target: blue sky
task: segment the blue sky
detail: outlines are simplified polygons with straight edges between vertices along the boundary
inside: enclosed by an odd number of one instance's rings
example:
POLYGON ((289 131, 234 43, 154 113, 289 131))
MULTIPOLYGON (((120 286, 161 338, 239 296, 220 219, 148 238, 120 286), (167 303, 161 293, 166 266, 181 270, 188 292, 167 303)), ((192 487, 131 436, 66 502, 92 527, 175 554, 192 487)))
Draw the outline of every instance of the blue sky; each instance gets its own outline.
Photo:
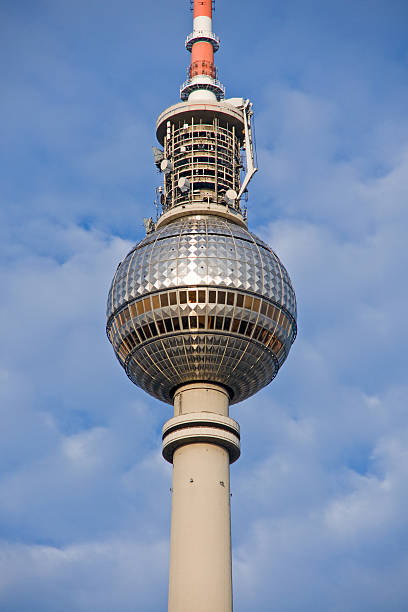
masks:
MULTIPOLYGON (((408 605, 408 433, 406 359, 408 140, 408 81, 407 2, 394 0, 229 2, 218 0, 214 25, 223 42, 216 59, 228 96, 249 96, 254 103, 260 171, 250 187, 249 225, 278 252, 290 274, 299 300, 299 334, 286 365, 268 388, 230 412, 241 424, 243 454, 232 468, 232 512, 235 612, 364 612, 404 612, 408 605)), ((158 181, 151 154, 156 116, 176 101, 189 59, 182 44, 192 25, 188 2, 72 1, 3 2, 1 12, 0 264, 2 329, 0 353, 0 609, 5 612, 101 612, 166 610, 171 471, 160 455, 160 429, 172 411, 130 384, 115 359, 104 332, 106 296, 116 265, 143 234, 142 218, 153 213, 153 190, 158 181)))

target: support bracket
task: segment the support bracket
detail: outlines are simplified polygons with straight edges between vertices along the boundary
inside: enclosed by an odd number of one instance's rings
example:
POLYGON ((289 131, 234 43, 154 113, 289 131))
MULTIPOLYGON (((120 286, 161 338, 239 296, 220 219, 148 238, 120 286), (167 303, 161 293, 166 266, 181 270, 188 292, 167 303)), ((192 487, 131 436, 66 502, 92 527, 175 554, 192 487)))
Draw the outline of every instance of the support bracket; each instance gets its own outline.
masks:
POLYGON ((247 171, 237 198, 239 200, 242 196, 253 176, 257 172, 258 168, 255 165, 254 146, 252 132, 252 118, 253 114, 252 107, 252 103, 247 99, 244 103, 243 107, 244 127, 245 148, 246 154, 246 161, 247 171))

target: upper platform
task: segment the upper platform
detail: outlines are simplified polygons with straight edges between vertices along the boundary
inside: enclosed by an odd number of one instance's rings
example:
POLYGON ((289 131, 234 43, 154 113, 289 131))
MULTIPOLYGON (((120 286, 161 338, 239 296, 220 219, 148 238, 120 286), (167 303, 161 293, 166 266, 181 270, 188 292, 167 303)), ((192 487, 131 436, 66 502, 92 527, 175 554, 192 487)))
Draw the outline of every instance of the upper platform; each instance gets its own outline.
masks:
MULTIPOLYGON (((177 122, 190 123, 193 118, 194 122, 211 123, 216 115, 221 127, 234 126, 237 134, 242 135, 241 141, 243 140, 244 122, 244 117, 243 110, 227 100, 210 102, 204 101, 187 101, 179 103, 169 107, 160 114, 156 123, 156 133, 158 141, 163 145, 166 133, 168 120, 173 123, 177 122)), ((242 99, 233 99, 239 101, 242 99)))

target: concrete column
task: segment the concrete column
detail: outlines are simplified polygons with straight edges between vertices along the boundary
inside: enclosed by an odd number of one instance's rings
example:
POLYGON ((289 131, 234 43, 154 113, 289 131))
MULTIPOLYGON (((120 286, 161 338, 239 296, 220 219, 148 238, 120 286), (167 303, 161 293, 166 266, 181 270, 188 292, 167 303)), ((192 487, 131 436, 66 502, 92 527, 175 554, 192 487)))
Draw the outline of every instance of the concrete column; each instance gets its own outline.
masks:
POLYGON ((174 416, 176 417, 183 414, 205 412, 209 412, 229 417, 229 397, 227 391, 221 386, 210 383, 192 383, 179 388, 176 392, 174 398, 174 416))
POLYGON ((169 461, 171 456, 173 464, 172 509, 170 551, 169 612, 232 612, 231 544, 230 525, 230 493, 229 464, 239 456, 239 428, 237 423, 228 417, 229 398, 226 390, 215 385, 193 384, 180 388, 175 395, 175 418, 164 425, 163 454, 169 461))

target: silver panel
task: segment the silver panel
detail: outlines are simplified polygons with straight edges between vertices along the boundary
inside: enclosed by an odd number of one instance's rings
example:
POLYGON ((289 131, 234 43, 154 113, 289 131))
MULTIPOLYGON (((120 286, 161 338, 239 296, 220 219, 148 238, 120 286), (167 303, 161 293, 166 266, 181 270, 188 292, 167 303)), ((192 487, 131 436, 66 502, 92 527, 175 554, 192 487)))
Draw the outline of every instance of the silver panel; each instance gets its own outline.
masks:
POLYGON ((118 268, 109 293, 107 309, 107 319, 126 303, 151 292, 174 287, 202 285, 211 286, 222 286, 245 290, 259 294, 280 304, 296 319, 296 303, 294 291, 287 272, 275 253, 255 235, 231 222, 215 216, 184 217, 151 233, 130 252, 118 268))
POLYGON ((228 337, 223 334, 199 334, 193 338, 186 334, 169 337, 165 341, 157 339, 151 341, 137 351, 126 363, 125 370, 131 380, 150 394, 167 403, 172 403, 172 391, 181 384, 193 381, 209 381, 221 384, 229 389, 232 397, 231 403, 236 403, 248 397, 269 383, 276 376, 279 366, 272 353, 260 345, 249 340, 228 337), (166 345, 166 352, 162 346, 166 345))
POLYGON ((181 218, 151 233, 132 249, 117 269, 108 297, 107 311, 109 335, 119 359, 132 381, 154 396, 171 403, 171 391, 179 384, 196 380, 219 382, 230 389, 233 403, 245 399, 270 382, 287 356, 296 333, 296 303, 295 294, 287 272, 274 252, 255 235, 228 220, 212 215, 201 215, 181 218), (280 323, 244 308, 210 303, 194 305, 182 304, 164 306, 118 323, 118 313, 128 313, 127 304, 134 304, 141 298, 164 290, 196 288, 226 288, 255 295, 276 305, 292 323, 289 330, 281 328, 280 323), (157 328, 163 325, 166 318, 185 316, 189 314, 229 317, 237 317, 270 330, 280 342, 274 349, 242 334, 217 331, 208 331, 168 330, 159 331, 159 337, 143 339, 136 347, 134 339, 141 325, 157 322, 157 328), (128 348, 119 353, 120 345, 129 338, 128 348))

